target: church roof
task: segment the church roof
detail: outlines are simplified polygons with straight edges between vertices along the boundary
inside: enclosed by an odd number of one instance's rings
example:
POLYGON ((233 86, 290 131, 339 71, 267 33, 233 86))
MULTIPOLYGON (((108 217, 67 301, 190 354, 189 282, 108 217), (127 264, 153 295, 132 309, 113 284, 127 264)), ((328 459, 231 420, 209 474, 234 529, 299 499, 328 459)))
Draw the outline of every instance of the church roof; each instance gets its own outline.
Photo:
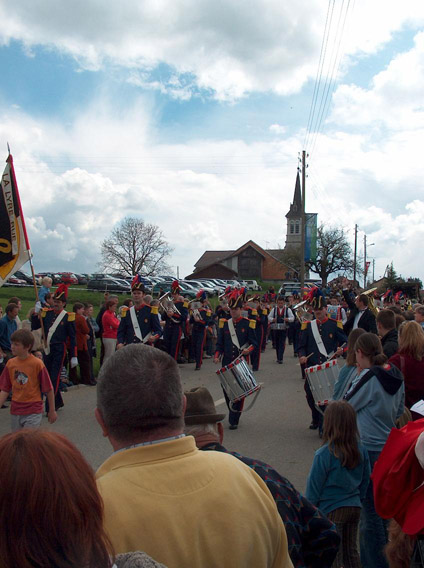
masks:
POLYGON ((286 218, 300 218, 302 211, 302 202, 301 189, 299 172, 297 172, 296 182, 295 187, 293 201, 290 206, 290 211, 286 214, 286 218))
POLYGON ((216 262, 219 262, 235 251, 223 250, 219 251, 207 250, 203 254, 194 265, 198 269, 207 266, 216 262))

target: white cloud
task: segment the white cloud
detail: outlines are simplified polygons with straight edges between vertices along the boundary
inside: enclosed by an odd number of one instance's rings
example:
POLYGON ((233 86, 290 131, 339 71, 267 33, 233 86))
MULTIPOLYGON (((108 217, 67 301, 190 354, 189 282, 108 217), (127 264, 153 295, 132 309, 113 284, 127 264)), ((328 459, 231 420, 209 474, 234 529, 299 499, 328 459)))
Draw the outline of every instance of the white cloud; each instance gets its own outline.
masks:
POLYGON ((269 128, 270 131, 275 134, 285 134, 287 130, 288 129, 284 126, 277 124, 271 124, 269 128))
MULTIPOLYGON (((22 42, 28 53, 34 56, 33 47, 42 46, 73 56, 82 68, 97 70, 109 64, 128 68, 130 81, 161 90, 178 98, 186 99, 193 94, 193 86, 213 92, 219 100, 238 99, 253 91, 274 91, 281 94, 297 93, 309 78, 314 78, 326 17, 326 4, 318 0, 302 0, 289 4, 274 0, 263 2, 256 0, 241 5, 238 1, 214 2, 207 0, 175 0, 150 1, 128 0, 122 3, 75 0, 69 3, 59 3, 52 0, 22 0, 13 4, 0 6, 0 43, 6 44, 12 39, 22 42), (162 80, 153 72, 161 62, 171 68, 171 78, 162 80), (172 77, 183 76, 191 83, 173 86, 172 77)), ((400 3, 396 0, 375 0, 371 2, 357 2, 354 9, 349 12, 342 44, 349 55, 374 53, 390 40, 395 32, 409 26, 418 29, 424 20, 424 4, 419 0, 400 3)), ((336 7, 331 29, 335 35, 339 18, 336 7)))
MULTIPOLYGON (((106 102, 97 101, 64 130, 54 122, 33 121, 21 112, 10 113, 8 120, 0 120, 0 138, 9 138, 16 149, 14 159, 36 270, 58 269, 94 272, 100 257, 100 243, 120 220, 129 214, 159 226, 175 250, 171 260, 174 271, 178 265, 182 276, 191 273, 194 263, 206 249, 234 249, 251 238, 264 247, 266 242, 284 245, 286 225, 285 215, 293 195, 297 164, 293 149, 301 146, 298 139, 285 137, 271 142, 246 143, 239 140, 216 141, 198 140, 180 144, 158 144, 151 140, 149 132, 150 119, 139 110, 137 103, 123 116, 116 116, 106 102), (120 131, 125 138, 125 144, 116 149, 120 131), (49 159, 43 161, 39 155, 48 155, 49 159)), ((418 197, 417 180, 423 173, 418 165, 409 174, 406 169, 393 179, 385 172, 384 163, 394 159, 402 143, 407 148, 408 137, 399 142, 395 136, 386 144, 369 152, 365 136, 340 134, 321 138, 322 155, 318 165, 312 164, 307 182, 307 210, 319 213, 319 221, 352 229, 355 222, 375 245, 368 254, 377 259, 376 275, 382 274, 386 265, 393 260, 396 269, 406 276, 413 275, 424 276, 421 266, 416 264, 416 248, 410 244, 422 242, 424 227, 424 203, 418 197)), ((409 149, 416 142, 411 139, 409 149)))

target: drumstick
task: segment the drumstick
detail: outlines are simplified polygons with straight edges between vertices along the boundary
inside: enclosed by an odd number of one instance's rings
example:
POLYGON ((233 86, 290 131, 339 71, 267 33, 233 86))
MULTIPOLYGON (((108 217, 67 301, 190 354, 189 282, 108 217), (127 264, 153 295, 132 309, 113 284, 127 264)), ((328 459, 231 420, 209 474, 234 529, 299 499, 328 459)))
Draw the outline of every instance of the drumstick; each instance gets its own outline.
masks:
MULTIPOLYGON (((307 360, 315 353, 313 352, 308 355, 306 357, 307 360)), ((300 366, 301 364, 299 363, 296 365, 300 366)))
MULTIPOLYGON (((336 355, 336 354, 335 352, 332 356, 327 359, 327 361, 329 361, 333 359, 336 355)), ((340 346, 340 347, 344 348, 346 345, 346 341, 345 343, 340 346)))

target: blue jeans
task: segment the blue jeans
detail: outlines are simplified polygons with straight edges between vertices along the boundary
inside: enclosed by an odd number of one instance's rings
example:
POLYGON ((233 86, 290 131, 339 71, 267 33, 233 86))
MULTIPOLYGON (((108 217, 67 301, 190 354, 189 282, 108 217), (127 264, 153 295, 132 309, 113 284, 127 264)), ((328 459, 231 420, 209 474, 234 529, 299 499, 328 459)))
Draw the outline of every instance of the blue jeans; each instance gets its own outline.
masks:
MULTIPOLYGON (((387 532, 388 521, 378 516, 375 510, 373 494, 373 485, 371 480, 370 480, 365 499, 362 503, 362 508, 359 527, 360 535, 360 551, 361 561, 363 568, 388 568, 388 563, 384 555, 383 550, 388 541, 387 532)), ((378 451, 368 451, 370 462, 371 472, 380 454, 378 451)))

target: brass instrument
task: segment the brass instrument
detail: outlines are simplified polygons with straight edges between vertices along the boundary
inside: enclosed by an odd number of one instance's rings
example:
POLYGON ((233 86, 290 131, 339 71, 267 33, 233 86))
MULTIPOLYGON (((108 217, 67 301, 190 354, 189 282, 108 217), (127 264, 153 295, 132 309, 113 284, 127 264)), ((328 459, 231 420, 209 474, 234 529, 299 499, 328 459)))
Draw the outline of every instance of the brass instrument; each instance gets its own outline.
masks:
POLYGON ((373 292, 377 290, 377 287, 375 287, 363 292, 363 294, 367 295, 368 301, 368 307, 374 315, 376 317, 379 312, 379 308, 375 305, 373 295, 372 297, 373 292))
POLYGON ((304 323, 306 321, 311 321, 313 318, 312 314, 310 314, 304 307, 306 303, 307 305, 307 300, 304 300, 291 307, 290 309, 295 312, 295 314, 300 324, 304 323))

